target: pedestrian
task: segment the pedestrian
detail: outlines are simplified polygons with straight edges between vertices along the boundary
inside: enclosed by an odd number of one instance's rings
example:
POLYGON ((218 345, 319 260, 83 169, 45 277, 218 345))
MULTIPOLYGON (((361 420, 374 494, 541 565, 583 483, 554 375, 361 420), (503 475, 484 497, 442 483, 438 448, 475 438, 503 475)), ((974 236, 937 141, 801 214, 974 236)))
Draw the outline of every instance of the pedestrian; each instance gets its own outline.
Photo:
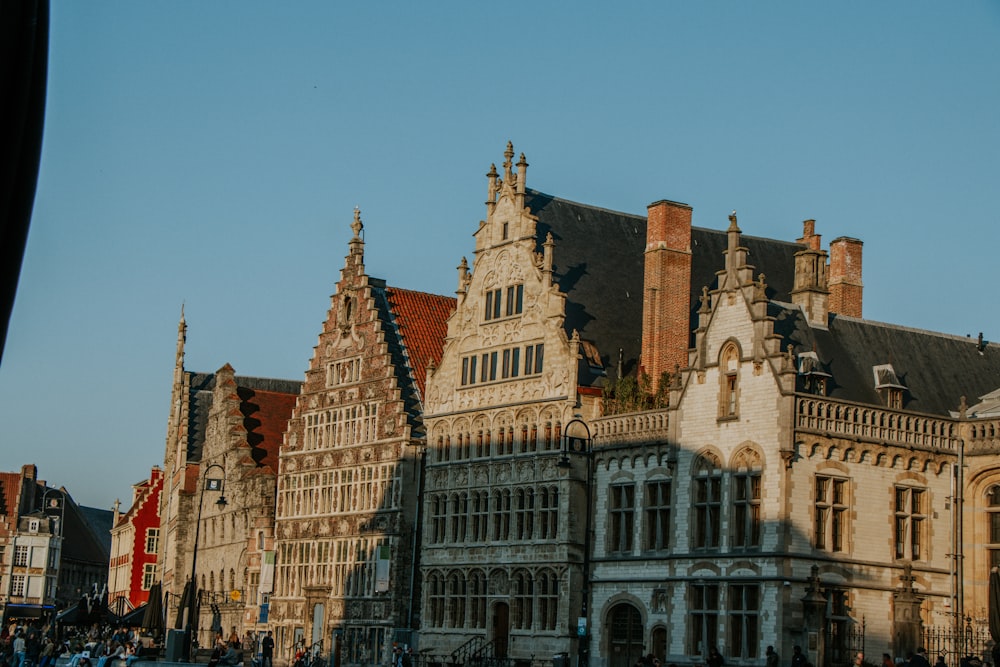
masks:
POLYGON ((24 660, 25 652, 25 639, 21 630, 16 630, 15 637, 13 643, 13 667, 21 667, 24 660))
POLYGON ((911 667, 931 667, 929 661, 926 656, 926 650, 922 647, 920 647, 915 654, 910 654, 909 659, 909 663, 911 667))
POLYGON ((935 661, 934 667, 947 667, 945 660, 943 655, 938 655, 936 663, 935 661))
POLYGON ((723 657, 715 647, 711 647, 709 650, 708 656, 706 661, 707 667, 723 667, 724 663, 723 657))
POLYGON ((773 645, 766 646, 765 657, 765 667, 779 667, 780 663, 780 659, 779 654, 775 651, 773 645))
POLYGON ((272 636, 272 631, 268 630, 261 643, 261 667, 273 667, 273 660, 274 640, 272 636))
POLYGON ((793 655, 791 659, 791 667, 807 667, 808 662, 805 656, 802 652, 802 647, 796 644, 793 648, 793 655))

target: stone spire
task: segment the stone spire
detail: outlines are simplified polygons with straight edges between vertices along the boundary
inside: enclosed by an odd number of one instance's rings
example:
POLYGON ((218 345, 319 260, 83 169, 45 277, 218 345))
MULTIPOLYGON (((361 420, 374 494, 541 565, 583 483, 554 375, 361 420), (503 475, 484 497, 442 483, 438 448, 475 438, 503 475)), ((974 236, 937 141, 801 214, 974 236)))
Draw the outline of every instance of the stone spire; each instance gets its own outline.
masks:
POLYGON ((180 318, 178 326, 174 375, 174 382, 178 383, 181 381, 184 368, 184 350, 186 339, 186 331, 187 327, 184 312, 184 304, 182 303, 180 318))

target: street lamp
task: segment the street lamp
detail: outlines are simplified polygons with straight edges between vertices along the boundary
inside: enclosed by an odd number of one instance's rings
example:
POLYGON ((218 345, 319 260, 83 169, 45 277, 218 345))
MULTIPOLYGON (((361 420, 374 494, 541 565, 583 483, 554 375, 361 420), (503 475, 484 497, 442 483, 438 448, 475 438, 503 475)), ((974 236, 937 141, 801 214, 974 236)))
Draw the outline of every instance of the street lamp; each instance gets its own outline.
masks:
POLYGON ((585 530, 583 550, 583 583, 581 609, 577 627, 577 633, 579 640, 578 667, 587 667, 589 660, 590 638, 590 568, 592 505, 593 452, 591 433, 586 423, 577 417, 566 424, 563 434, 563 449, 558 465, 563 468, 570 468, 572 464, 569 457, 570 453, 582 455, 585 459, 587 470, 585 492, 586 509, 585 514, 585 530))
POLYGON ((197 585, 197 559, 200 534, 200 527, 204 494, 206 489, 221 492, 216 504, 220 509, 225 507, 228 503, 224 494, 224 483, 225 469, 221 465, 212 463, 204 469, 205 477, 200 489, 192 558, 191 576, 189 582, 189 595, 187 600, 188 608, 185 627, 184 640, 182 644, 182 661, 187 662, 191 661, 191 644, 197 633, 197 615, 200 592, 197 585), (223 474, 223 478, 209 478, 208 473, 214 468, 218 468, 223 474))

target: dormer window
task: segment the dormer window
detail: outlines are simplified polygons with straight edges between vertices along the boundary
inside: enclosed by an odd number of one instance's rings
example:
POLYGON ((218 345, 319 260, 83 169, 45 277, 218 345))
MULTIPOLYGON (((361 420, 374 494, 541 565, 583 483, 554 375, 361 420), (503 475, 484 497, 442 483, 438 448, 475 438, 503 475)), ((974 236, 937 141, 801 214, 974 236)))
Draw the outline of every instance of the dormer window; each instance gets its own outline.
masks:
POLYGON ((875 383, 875 388, 888 408, 893 409, 902 409, 903 405, 903 395, 906 388, 901 382, 891 364, 881 364, 873 367, 873 371, 875 383))
POLYGON ((827 384, 828 380, 831 376, 825 372, 816 352, 812 351, 803 352, 798 355, 798 374, 802 379, 802 386, 805 391, 816 395, 823 396, 827 395, 827 384))
POLYGON ((38 533, 40 526, 40 521, 37 519, 30 519, 28 526, 29 533, 38 533))

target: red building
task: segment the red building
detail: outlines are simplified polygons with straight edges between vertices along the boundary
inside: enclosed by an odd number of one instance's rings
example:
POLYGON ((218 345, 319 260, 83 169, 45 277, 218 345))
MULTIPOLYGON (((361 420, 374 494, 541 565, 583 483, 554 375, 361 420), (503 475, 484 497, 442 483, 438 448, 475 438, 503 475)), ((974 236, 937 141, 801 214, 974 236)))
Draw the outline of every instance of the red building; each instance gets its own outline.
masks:
POLYGON ((117 501, 114 510, 114 524, 111 532, 112 542, 109 569, 109 608, 120 616, 148 602, 150 588, 161 579, 157 570, 157 553, 159 548, 160 530, 159 503, 164 480, 162 469, 153 466, 149 479, 134 485, 131 505, 126 512, 120 513, 117 501))

